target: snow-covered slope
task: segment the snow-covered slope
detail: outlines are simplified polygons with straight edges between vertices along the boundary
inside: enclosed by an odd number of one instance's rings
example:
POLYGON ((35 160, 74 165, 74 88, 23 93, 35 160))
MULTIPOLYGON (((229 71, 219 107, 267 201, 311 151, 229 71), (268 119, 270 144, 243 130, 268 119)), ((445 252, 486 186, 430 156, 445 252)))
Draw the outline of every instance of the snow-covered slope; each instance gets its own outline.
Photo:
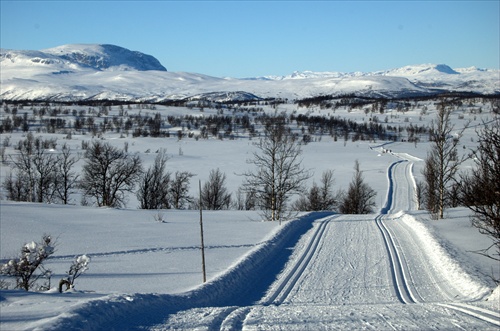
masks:
POLYGON ((43 50, 44 53, 54 55, 59 57, 81 65, 100 70, 136 70, 143 71, 152 70, 167 71, 155 57, 136 51, 132 51, 118 46, 106 44, 98 45, 74 44, 72 45, 65 45, 53 48, 43 50))
POLYGON ((9 50, 1 49, 2 70, 11 68, 14 69, 26 67, 31 68, 33 74, 39 73, 37 69, 48 69, 52 71, 59 70, 66 73, 88 69, 99 70, 130 70, 145 71, 152 70, 167 71, 155 57, 136 51, 132 51, 125 48, 113 45, 103 44, 70 44, 39 51, 9 50))
POLYGON ((356 79, 370 77, 404 78, 421 88, 439 89, 447 91, 464 92, 472 92, 484 94, 496 94, 500 93, 500 70, 486 69, 482 69, 475 67, 453 69, 447 65, 443 64, 421 64, 419 65, 411 65, 393 69, 366 73, 360 72, 351 72, 347 73, 339 72, 318 72, 306 71, 300 72, 296 71, 290 75, 282 76, 270 76, 251 78, 257 80, 283 80, 325 79, 356 79))
POLYGON ((423 64, 421 65, 405 66, 405 67, 393 69, 385 71, 379 72, 379 74, 390 76, 401 76, 406 77, 430 75, 443 75, 441 74, 450 75, 455 75, 460 74, 448 66, 444 64, 436 64, 438 65, 430 64, 423 64))
POLYGON ((460 69, 453 69, 445 65, 425 64, 369 73, 356 72, 350 73, 328 72, 296 72, 287 76, 271 76, 242 79, 213 77, 195 73, 169 72, 152 56, 113 45, 90 45, 77 44, 61 46, 40 51, 1 50, 0 62, 1 70, 1 83, 0 100, 58 100, 62 101, 111 99, 118 100, 159 102, 164 100, 203 96, 205 94, 221 93, 223 100, 229 100, 233 94, 239 101, 245 94, 249 97, 298 99, 324 95, 340 95, 350 93, 373 97, 401 97, 432 94, 444 91, 474 92, 484 94, 500 94, 500 71, 474 68, 460 69))

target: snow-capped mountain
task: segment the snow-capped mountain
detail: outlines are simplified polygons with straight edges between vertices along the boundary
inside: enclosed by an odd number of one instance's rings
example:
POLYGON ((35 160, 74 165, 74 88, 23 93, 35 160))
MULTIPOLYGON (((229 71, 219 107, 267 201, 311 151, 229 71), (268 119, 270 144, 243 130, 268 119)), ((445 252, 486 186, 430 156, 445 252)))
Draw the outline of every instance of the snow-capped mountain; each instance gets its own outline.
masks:
POLYGON ((296 72, 286 76, 270 76, 242 79, 213 77, 201 74, 180 72, 167 72, 164 66, 153 56, 112 45, 89 45, 77 44, 61 46, 40 51, 20 50, 0 50, 1 82, 0 100, 54 100, 65 101, 88 100, 112 100, 160 102, 166 100, 189 98, 193 99, 202 98, 206 95, 211 100, 220 101, 262 98, 278 98, 297 99, 325 95, 357 94, 361 96, 380 97, 401 97, 434 94, 445 91, 473 92, 483 94, 500 94, 500 70, 470 68, 462 69, 453 69, 443 64, 424 64, 368 73, 314 72, 310 71, 296 72))
POLYGON ((390 76, 400 76, 407 77, 427 75, 456 75, 460 73, 450 67, 444 64, 439 64, 435 65, 431 64, 423 64, 421 65, 406 66, 404 67, 380 72, 379 74, 390 76))
POLYGON ((132 51, 118 46, 106 44, 98 45, 73 44, 71 45, 65 45, 53 48, 42 50, 43 53, 55 56, 83 66, 99 70, 132 70, 145 71, 152 70, 167 71, 155 57, 136 51, 132 51))
POLYGON ((27 74, 30 70, 34 74, 38 74, 45 71, 49 71, 53 74, 92 70, 103 71, 125 71, 129 70, 140 71, 156 70, 161 71, 167 71, 156 58, 152 56, 117 46, 111 45, 95 45, 75 44, 71 45, 66 45, 39 51, 9 50, 2 49, 0 57, 3 71, 11 68, 15 70, 22 70, 27 74))
POLYGON ((382 71, 370 72, 328 72, 300 71, 296 71, 289 75, 283 76, 268 76, 252 78, 247 79, 276 80, 298 79, 317 78, 345 78, 365 76, 385 76, 404 77, 409 78, 413 77, 420 78, 427 76, 435 78, 439 76, 467 74, 477 72, 481 73, 488 72, 496 72, 498 75, 498 70, 479 69, 475 67, 460 69, 453 69, 447 65, 443 64, 422 64, 418 65, 411 65, 399 68, 382 71))

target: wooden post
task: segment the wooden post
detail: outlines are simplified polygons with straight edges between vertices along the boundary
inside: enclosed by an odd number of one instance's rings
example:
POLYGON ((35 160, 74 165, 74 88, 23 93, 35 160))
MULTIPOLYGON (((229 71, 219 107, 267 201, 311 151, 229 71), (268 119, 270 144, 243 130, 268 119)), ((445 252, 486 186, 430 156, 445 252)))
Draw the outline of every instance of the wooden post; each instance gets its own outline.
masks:
POLYGON ((202 203, 201 184, 201 180, 199 180, 199 196, 200 224, 201 244, 202 264, 203 281, 205 284, 206 280, 206 272, 205 263, 204 244, 204 239, 202 213, 202 203))

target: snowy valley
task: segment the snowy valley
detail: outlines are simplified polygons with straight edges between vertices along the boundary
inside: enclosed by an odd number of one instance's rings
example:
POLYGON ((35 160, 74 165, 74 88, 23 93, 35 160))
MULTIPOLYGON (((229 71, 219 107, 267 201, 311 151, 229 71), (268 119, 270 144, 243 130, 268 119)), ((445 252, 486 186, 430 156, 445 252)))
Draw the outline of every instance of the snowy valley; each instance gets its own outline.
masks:
MULTIPOLYGON (((419 205, 416 191, 430 146, 429 127, 442 103, 452 108, 453 138, 466 126, 458 146, 459 155, 466 155, 478 145, 476 131, 500 116, 500 71, 474 68, 453 69, 445 65, 418 65, 370 73, 298 72, 283 77, 219 78, 200 74, 168 72, 154 57, 109 45, 68 45, 41 51, 1 50, 1 184, 14 173, 13 161, 19 153, 18 147, 30 134, 53 144, 46 151, 58 156, 64 143, 76 157, 75 171, 80 174, 85 163, 84 153, 92 141, 100 141, 138 156, 147 169, 162 149, 168 154, 167 170, 192 172, 189 194, 196 198, 199 182, 206 182, 214 168, 223 172, 234 203, 226 210, 203 210, 207 283, 202 282, 199 212, 195 203, 180 209, 140 210, 137 195, 129 191, 121 208, 97 207, 83 201, 80 189, 71 193, 69 204, 10 201, 4 185, 0 191, 0 264, 18 255, 21 246, 49 234, 56 239, 56 250, 45 266, 52 270, 50 289, 42 291, 13 290, 12 280, 3 276, 0 294, 0 330, 450 330, 497 330, 500 326, 500 288, 494 280, 500 278, 498 262, 474 252, 490 247, 493 240, 470 225, 470 211, 464 207, 447 208, 443 220, 436 220, 419 205), (282 223, 266 221, 259 210, 242 210, 236 200, 252 156, 263 133, 263 117, 283 114, 291 134, 300 142, 302 166, 312 173, 302 195, 329 170, 333 171, 335 191, 347 189, 353 177, 355 160, 359 162, 365 181, 376 193, 372 213, 343 215, 336 210, 318 211, 296 210, 296 216, 282 223), (59 294, 57 285, 76 256, 90 256, 89 269, 76 280, 74 289, 59 294)), ((475 163, 469 159, 460 166, 462 170, 472 169, 475 163)))

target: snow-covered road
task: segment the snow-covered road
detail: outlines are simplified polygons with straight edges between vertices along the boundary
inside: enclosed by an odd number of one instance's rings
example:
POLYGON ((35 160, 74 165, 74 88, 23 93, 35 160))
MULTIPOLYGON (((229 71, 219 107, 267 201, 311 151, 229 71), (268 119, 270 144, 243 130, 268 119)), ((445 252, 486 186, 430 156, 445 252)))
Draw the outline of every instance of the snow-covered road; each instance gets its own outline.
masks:
POLYGON ((475 301, 482 299, 478 293, 461 289, 432 258, 429 249, 416 235, 411 222, 405 219, 403 211, 417 209, 414 194, 414 180, 412 174, 413 159, 407 158, 391 165, 388 170, 389 187, 386 203, 380 214, 364 215, 335 215, 315 220, 311 229, 304 234, 293 248, 293 252, 284 268, 260 300, 251 305, 221 306, 188 309, 169 316, 164 323, 150 328, 155 330, 176 329, 221 330, 262 330, 385 329, 403 330, 420 329, 497 329, 500 325, 500 314, 473 305, 475 301))

